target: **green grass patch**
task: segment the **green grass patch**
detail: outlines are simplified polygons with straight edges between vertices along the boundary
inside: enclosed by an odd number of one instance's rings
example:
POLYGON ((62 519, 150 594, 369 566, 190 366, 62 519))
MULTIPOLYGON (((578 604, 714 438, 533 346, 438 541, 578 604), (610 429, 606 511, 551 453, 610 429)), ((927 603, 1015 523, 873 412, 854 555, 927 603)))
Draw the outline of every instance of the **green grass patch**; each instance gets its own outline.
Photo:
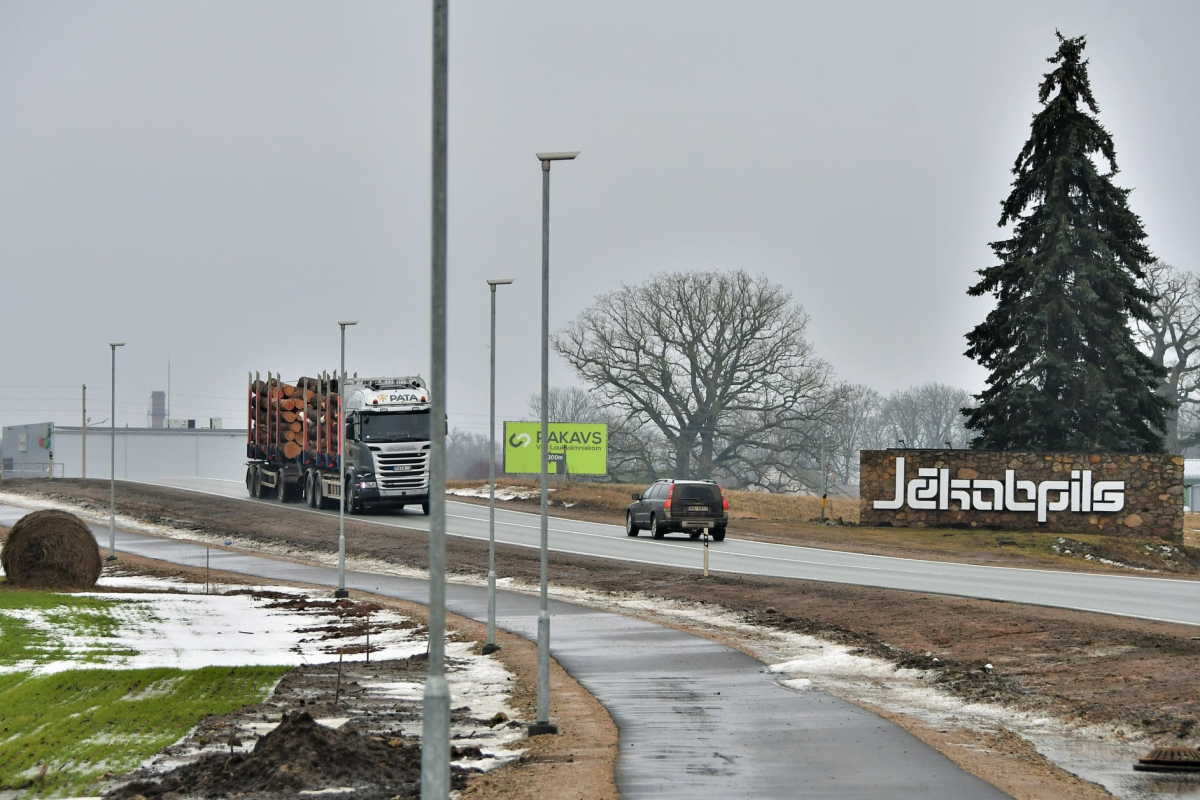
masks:
POLYGON ((133 670, 73 670, 35 677, 27 673, 0 674, 0 790, 15 790, 25 797, 46 797, 96 793, 98 779, 106 773, 123 774, 189 731, 206 714, 223 714, 263 700, 289 667, 250 667, 211 667, 195 670, 164 668, 133 670))
POLYGON ((148 605, 143 603, 114 601, 45 592, 27 591, 0 592, 0 668, 17 666, 27 668, 60 660, 70 660, 86 663, 98 663, 114 657, 134 655, 133 651, 109 641, 124 627, 138 626, 154 619, 148 605))

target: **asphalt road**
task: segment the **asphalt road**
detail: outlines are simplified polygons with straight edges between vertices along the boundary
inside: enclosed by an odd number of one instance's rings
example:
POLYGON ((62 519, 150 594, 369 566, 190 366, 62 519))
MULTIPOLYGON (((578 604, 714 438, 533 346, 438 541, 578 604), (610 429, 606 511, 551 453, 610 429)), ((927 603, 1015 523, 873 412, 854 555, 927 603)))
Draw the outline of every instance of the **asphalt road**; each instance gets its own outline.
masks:
MULTIPOLYGON (((730 536, 723 542, 709 544, 710 571, 835 582, 1073 609, 1200 626, 1200 581, 971 565, 879 556, 739 540, 730 536)), ((703 544, 678 534, 654 541, 645 531, 637 538, 627 537, 622 527, 552 517, 549 526, 549 546, 554 551, 668 566, 701 569, 703 544)), ((496 541, 519 546, 538 547, 540 531, 538 515, 496 508, 496 541)), ((475 504, 447 502, 447 534, 487 540, 488 536, 488 508, 475 504)), ((241 482, 190 478, 163 479, 152 483, 254 502, 241 482)), ((407 509, 402 513, 386 512, 355 518, 370 523, 428 530, 428 518, 407 509)), ((298 513, 337 513, 315 511, 302 504, 287 504, 298 513)))
MULTIPOLYGON (((629 617, 552 600, 551 655, 609 710, 620 731, 616 779, 622 798, 665 800, 794 798, 840 800, 875 798, 1000 800, 1008 795, 964 771, 897 725, 824 692, 791 690, 779 684, 756 660, 736 650, 684 632, 629 617)), ((117 551, 196 567, 210 557, 214 569, 314 585, 337 586, 337 571, 222 550, 208 551, 200 545, 117 530, 117 551)), ((538 597, 501 591, 497 593, 498 626, 531 640, 537 637, 538 597)), ((429 591, 426 581, 347 571, 346 587, 427 604, 429 591)), ((481 621, 487 617, 486 588, 449 584, 446 603, 449 611, 481 621)), ((0 505, 0 524, 12 525, 26 510, 0 505)), ((92 525, 97 540, 107 544, 108 526, 92 525)), ((551 721, 558 721, 551 696, 551 721)))

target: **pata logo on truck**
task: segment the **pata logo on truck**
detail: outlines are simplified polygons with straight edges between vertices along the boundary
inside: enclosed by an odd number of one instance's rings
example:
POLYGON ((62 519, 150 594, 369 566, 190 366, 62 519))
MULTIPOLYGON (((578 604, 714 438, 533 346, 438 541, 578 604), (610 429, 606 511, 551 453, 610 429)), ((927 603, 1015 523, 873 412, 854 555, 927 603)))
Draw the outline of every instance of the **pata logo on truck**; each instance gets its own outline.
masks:
POLYGON ((394 392, 390 393, 382 393, 376 396, 373 401, 374 404, 419 403, 425 402, 425 398, 415 393, 409 392, 394 392))
POLYGON ((893 500, 874 500, 873 508, 883 510, 894 510, 906 507, 916 510, 950 510, 952 503, 961 510, 1036 512, 1038 522, 1047 522, 1047 512, 1120 512, 1125 505, 1125 481, 1093 481, 1092 470, 1071 470, 1069 480, 1050 480, 1038 482, 1017 479, 1015 470, 1005 470, 1004 480, 979 478, 973 479, 951 478, 948 468, 919 468, 916 477, 906 481, 905 457, 897 457, 895 492, 893 500))

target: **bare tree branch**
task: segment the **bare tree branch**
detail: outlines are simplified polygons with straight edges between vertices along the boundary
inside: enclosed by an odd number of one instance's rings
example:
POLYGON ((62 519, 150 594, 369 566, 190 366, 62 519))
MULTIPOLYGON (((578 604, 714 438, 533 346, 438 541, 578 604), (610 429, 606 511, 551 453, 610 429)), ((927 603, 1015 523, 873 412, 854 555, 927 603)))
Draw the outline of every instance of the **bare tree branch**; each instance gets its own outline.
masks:
POLYGON ((796 431, 832 416, 840 398, 830 366, 818 357, 804 335, 809 318, 783 288, 742 271, 662 273, 643 283, 604 295, 554 336, 554 348, 604 399, 609 408, 621 410, 625 419, 651 426, 673 452, 672 469, 677 477, 710 477, 722 473, 743 475, 744 467, 764 453, 778 454, 793 444, 796 431))
POLYGON ((1156 364, 1167 369, 1167 375, 1160 385, 1158 394, 1175 405, 1166 414, 1165 444, 1169 452, 1181 453, 1195 436, 1194 429, 1181 434, 1180 406, 1200 403, 1200 334, 1200 277, 1193 272, 1181 270, 1161 261, 1156 261, 1146 269, 1141 285, 1157 299, 1149 306, 1154 318, 1150 320, 1133 320, 1132 325, 1140 347, 1156 364))

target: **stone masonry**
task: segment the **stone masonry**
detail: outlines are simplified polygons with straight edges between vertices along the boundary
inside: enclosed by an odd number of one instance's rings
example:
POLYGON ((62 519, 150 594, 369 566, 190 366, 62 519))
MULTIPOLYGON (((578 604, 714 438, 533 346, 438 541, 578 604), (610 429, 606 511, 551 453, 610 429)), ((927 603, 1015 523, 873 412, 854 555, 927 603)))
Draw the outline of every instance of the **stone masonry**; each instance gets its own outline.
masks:
POLYGON ((861 525, 872 526, 967 528, 1038 531, 1052 533, 1087 533, 1183 543, 1183 458, 1172 455, 999 452, 964 450, 907 450, 861 451, 860 467, 861 525), (899 509, 876 508, 876 501, 897 504, 896 458, 903 458, 905 484, 899 509), (1123 507, 1110 511, 1120 493, 1115 482, 1123 482, 1123 507), (1013 511, 997 496, 1004 496, 1012 507, 1037 506, 1039 510, 1013 511), (964 497, 971 509, 962 509, 964 497), (1039 513, 1047 518, 1039 523, 1039 513))

